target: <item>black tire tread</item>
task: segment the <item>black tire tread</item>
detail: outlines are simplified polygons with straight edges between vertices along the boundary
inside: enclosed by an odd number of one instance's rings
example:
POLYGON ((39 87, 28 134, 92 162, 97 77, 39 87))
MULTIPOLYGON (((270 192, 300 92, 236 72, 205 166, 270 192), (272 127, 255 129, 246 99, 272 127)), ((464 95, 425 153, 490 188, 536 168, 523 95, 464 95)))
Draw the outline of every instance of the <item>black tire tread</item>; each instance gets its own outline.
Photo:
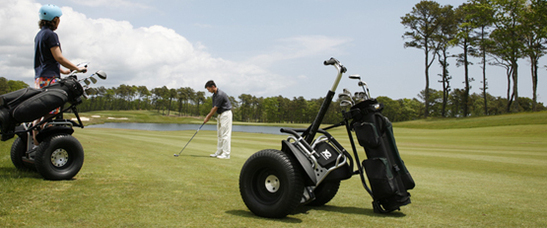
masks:
POLYGON ((244 202, 253 213, 259 216, 271 218, 282 218, 293 212, 300 203, 304 189, 304 184, 302 180, 302 175, 295 159, 281 151, 273 149, 266 149, 255 153, 248 159, 241 170, 239 184, 240 188, 240 192, 244 202), (266 166, 270 166, 267 168, 276 169, 282 172, 281 175, 285 175, 288 179, 285 184, 282 182, 282 188, 287 188, 287 195, 283 195, 280 200, 275 201, 277 202, 265 203, 261 202, 253 192, 252 187, 252 180, 256 173, 266 166))
POLYGON ((334 198, 338 191, 340 186, 340 180, 332 180, 330 181, 325 181, 318 186, 314 191, 314 192, 316 199, 312 201, 307 204, 309 206, 322 206, 327 203, 334 198))
POLYGON ((65 134, 58 134, 49 137, 42 141, 36 150, 35 165, 38 172, 47 180, 70 180, 77 174, 83 165, 84 155, 83 149, 79 141, 71 135, 65 134), (53 146, 59 146, 70 147, 73 151, 70 152, 70 160, 68 166, 60 169, 52 166, 50 158, 53 146))
POLYGON ((14 165, 18 170, 27 171, 34 171, 36 170, 33 164, 28 163, 24 162, 22 158, 25 154, 27 150, 26 145, 26 138, 17 137, 14 141, 12 145, 10 154, 12 162, 14 165))

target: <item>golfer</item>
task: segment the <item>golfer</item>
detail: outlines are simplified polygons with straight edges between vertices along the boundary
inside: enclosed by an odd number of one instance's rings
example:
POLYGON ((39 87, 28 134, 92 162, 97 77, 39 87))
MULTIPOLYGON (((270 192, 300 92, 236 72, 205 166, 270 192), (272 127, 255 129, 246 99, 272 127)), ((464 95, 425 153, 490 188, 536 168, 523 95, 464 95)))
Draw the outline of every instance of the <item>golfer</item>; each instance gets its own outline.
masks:
POLYGON ((217 151, 209 156, 214 157, 221 159, 229 159, 230 157, 231 144, 232 122, 232 114, 231 110, 232 106, 230 101, 228 95, 216 87, 215 81, 211 80, 205 84, 205 88, 211 93, 213 93, 212 99, 213 101, 213 106, 211 110, 204 120, 204 123, 207 123, 212 116, 216 113, 218 114, 217 119, 217 135, 218 139, 217 146, 217 151))

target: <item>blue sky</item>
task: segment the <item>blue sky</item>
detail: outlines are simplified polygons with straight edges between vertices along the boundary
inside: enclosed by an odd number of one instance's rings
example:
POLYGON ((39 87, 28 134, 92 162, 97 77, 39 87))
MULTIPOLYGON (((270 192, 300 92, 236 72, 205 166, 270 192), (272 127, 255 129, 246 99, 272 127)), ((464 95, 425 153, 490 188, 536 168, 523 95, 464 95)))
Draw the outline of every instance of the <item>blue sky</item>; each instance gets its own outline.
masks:
MULTIPOLYGON (((359 0, 345 1, 317 0, 285 1, 246 1, 190 0, 174 1, 142 0, 138 1, 118 0, 89 0, 85 1, 67 0, 0 0, 0 25, 4 31, 0 36, 0 76, 13 80, 22 80, 31 85, 33 76, 33 39, 37 31, 37 11, 42 4, 50 3, 62 7, 63 14, 58 32, 64 55, 73 62, 90 61, 90 71, 102 69, 108 73, 109 79, 99 84, 108 87, 116 87, 120 84, 146 86, 150 89, 165 85, 170 88, 190 87, 197 91, 207 91, 202 87, 207 80, 212 79, 230 95, 236 97, 243 93, 266 97, 281 95, 290 98, 302 96, 307 99, 324 97, 331 85, 335 75, 335 68, 322 66, 322 61, 334 56, 348 68, 348 74, 359 74, 369 84, 371 96, 387 96, 394 99, 417 97, 418 92, 425 88, 423 54, 421 50, 403 47, 404 26, 400 24, 400 17, 408 13, 418 1, 365 1, 359 0)), ((488 66, 489 92, 495 96, 505 97, 507 84, 504 68, 488 66)), ((531 80, 528 61, 522 60, 520 67, 519 92, 520 96, 532 97, 531 80)), ((451 61, 452 88, 463 88, 463 69, 451 61)), ((543 67, 540 71, 538 101, 545 102, 547 94, 545 83, 547 71, 543 67)), ((478 65, 472 65, 470 70, 475 80, 472 84, 472 92, 480 92, 482 74, 478 65)), ((430 74, 431 88, 441 89, 437 74, 441 71, 439 65, 435 63, 430 74)), ((337 92, 344 87, 356 92, 358 88, 355 82, 345 77, 342 81, 337 92)), ((465 0, 438 0, 440 4, 461 5, 465 0)), ((454 48, 451 53, 459 53, 460 49, 454 48)), ((546 60, 542 59, 542 66, 547 64, 546 60)))

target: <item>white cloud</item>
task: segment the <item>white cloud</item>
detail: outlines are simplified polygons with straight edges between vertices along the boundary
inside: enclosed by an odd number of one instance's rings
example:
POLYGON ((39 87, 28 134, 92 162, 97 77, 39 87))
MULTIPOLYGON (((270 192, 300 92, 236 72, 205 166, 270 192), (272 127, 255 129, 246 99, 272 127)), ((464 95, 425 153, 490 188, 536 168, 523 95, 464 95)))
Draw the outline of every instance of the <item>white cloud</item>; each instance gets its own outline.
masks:
MULTIPOLYGON (((91 62, 90 71, 101 69, 107 72, 109 79, 101 85, 117 86, 121 84, 134 85, 144 85, 150 88, 159 87, 165 85, 170 88, 191 87, 197 90, 202 90, 206 81, 210 79, 216 80, 218 85, 228 91, 239 94, 254 91, 261 91, 257 95, 274 92, 286 86, 288 80, 279 80, 273 81, 267 80, 273 77, 283 78, 257 66, 213 57, 205 51, 206 47, 200 43, 193 44, 173 30, 159 25, 135 28, 130 22, 102 18, 98 19, 87 18, 83 13, 75 12, 71 7, 62 7, 63 13, 58 31, 64 56, 75 63, 87 61, 91 62)), ((38 19, 37 14, 40 4, 27 0, 7 0, 0 11, 0 25, 3 29, 0 39, 0 76, 13 80, 22 80, 30 84, 34 76, 33 67, 34 50, 33 45, 34 36, 38 32, 37 23, 38 19)), ((102 1, 94 1, 98 4, 102 1)))
POLYGON ((317 35, 315 36, 300 36, 282 39, 278 41, 278 45, 276 45, 270 53, 259 55, 251 59, 250 62, 262 66, 269 66, 276 62, 280 61, 300 58, 312 56, 329 55, 336 55, 340 54, 340 46, 350 43, 353 40, 346 38, 335 38, 317 35))
MULTIPOLYGON (((34 33, 38 28, 37 12, 40 5, 29 1, 2 1, 0 11, 0 26, 3 31, 0 35, 0 76, 8 78, 18 77, 24 75, 34 74, 33 63, 33 47, 34 33), (28 9, 34 10, 35 13, 28 17, 28 9)), ((27 83, 33 82, 29 80, 27 83)))

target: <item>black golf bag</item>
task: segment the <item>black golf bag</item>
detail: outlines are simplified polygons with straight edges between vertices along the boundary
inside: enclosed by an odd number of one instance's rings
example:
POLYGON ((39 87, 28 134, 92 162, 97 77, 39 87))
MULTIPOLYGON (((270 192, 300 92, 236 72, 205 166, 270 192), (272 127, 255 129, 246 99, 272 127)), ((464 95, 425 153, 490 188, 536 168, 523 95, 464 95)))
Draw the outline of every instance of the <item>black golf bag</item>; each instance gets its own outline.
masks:
POLYGON ((355 104, 349 111, 344 113, 345 120, 352 120, 351 126, 355 133, 359 143, 365 150, 367 157, 363 162, 364 167, 372 190, 373 204, 375 212, 384 213, 400 209, 400 207, 410 203, 410 195, 407 190, 414 188, 415 183, 400 156, 396 145, 391 123, 386 117, 381 114, 383 106, 374 99, 365 101, 355 104))
POLYGON ((74 104, 81 103, 81 96, 84 92, 83 88, 79 82, 73 77, 69 77, 61 80, 57 83, 40 89, 28 88, 22 89, 9 93, 0 96, 0 128, 2 136, 0 140, 5 141, 13 137, 16 126, 24 122, 31 122, 47 114, 56 108, 61 107, 67 102, 74 104))

